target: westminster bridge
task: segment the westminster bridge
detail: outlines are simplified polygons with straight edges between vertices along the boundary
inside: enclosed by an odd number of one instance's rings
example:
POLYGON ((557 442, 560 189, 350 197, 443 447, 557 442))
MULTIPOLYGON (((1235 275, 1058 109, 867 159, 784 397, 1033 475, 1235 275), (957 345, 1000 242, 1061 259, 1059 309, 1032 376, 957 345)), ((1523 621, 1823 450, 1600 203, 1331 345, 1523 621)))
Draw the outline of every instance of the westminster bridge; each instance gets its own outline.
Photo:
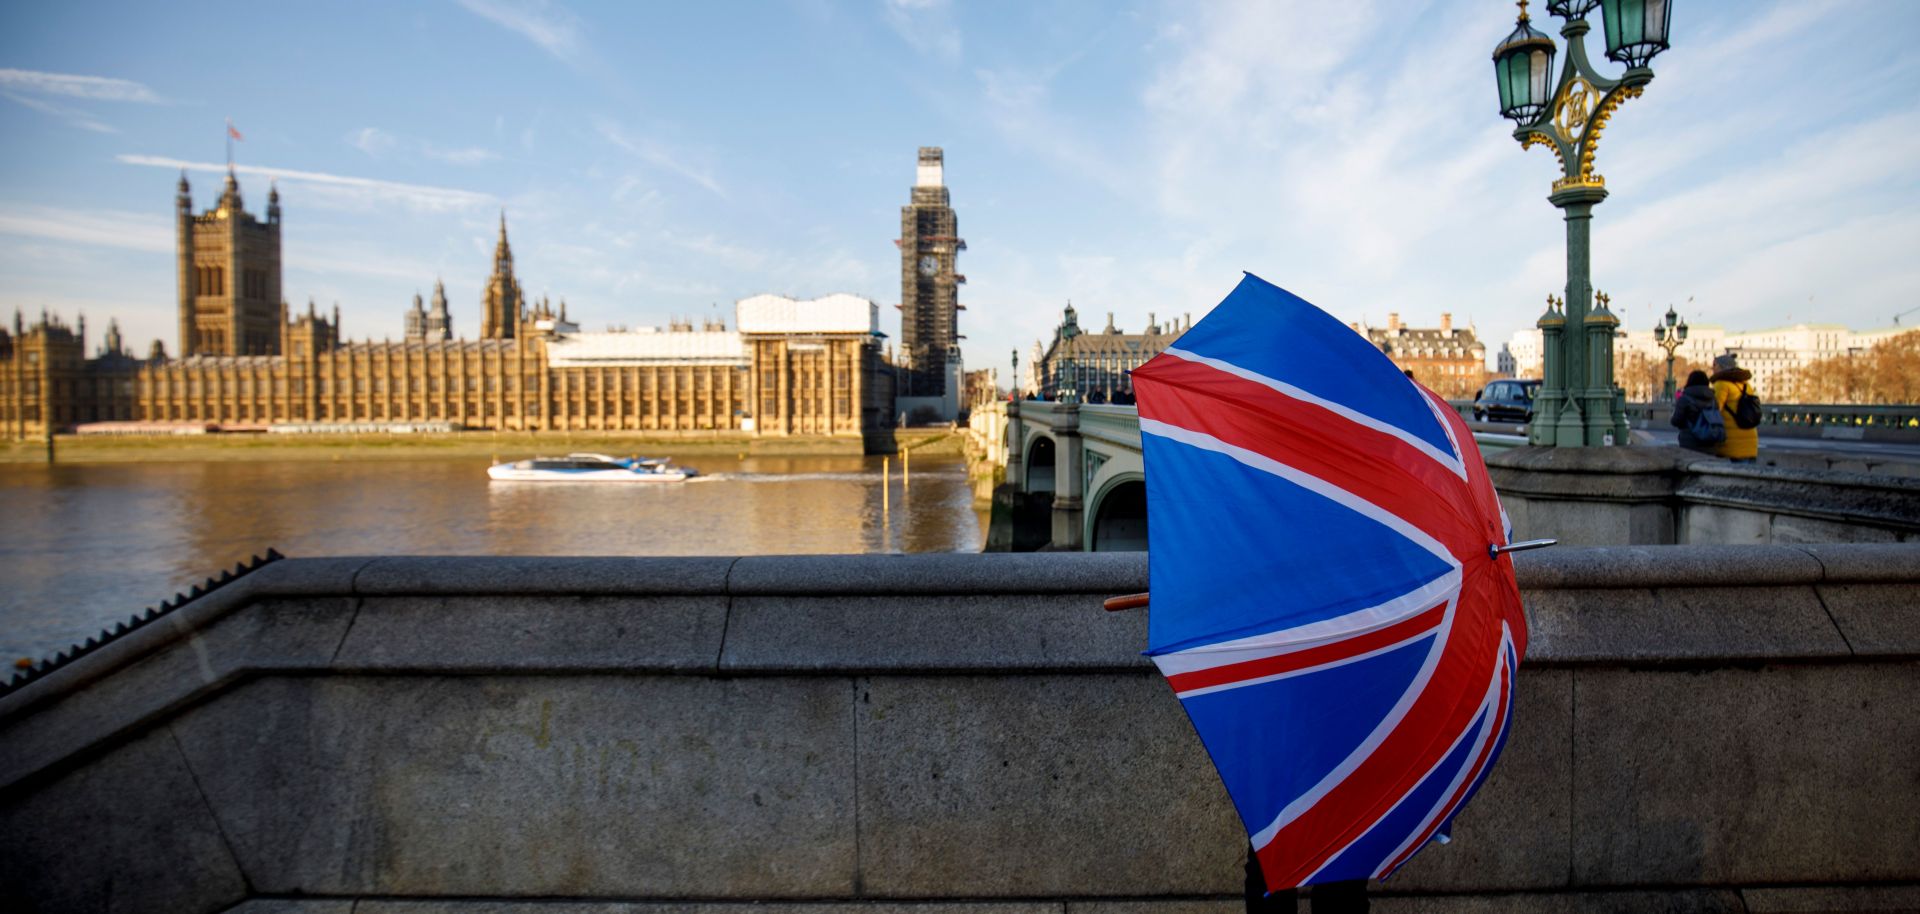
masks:
MULTIPOLYGON (((1740 466, 1673 447, 1662 408, 1644 404, 1629 409, 1639 447, 1596 449, 1527 448, 1522 427, 1469 421, 1519 538, 1551 537, 1582 545, 1728 544, 1920 541, 1920 407, 1769 405, 1762 423, 1762 465, 1740 466)), ((968 432, 976 462, 1004 469, 995 496, 995 525, 989 548, 1133 551, 1146 549, 1145 475, 1136 407, 1027 400, 975 409, 968 432)), ((1454 407, 1467 415, 1471 404, 1459 400, 1454 407)))

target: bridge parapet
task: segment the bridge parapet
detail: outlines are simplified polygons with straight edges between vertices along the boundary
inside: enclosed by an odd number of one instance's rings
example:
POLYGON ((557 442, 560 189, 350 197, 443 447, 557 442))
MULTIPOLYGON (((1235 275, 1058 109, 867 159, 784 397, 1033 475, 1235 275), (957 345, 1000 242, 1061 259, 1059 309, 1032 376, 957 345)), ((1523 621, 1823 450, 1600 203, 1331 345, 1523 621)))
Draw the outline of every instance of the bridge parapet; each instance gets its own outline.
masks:
MULTIPOLYGON (((214 912, 266 898, 286 910, 500 911, 530 897, 557 911, 699 898, 713 912, 918 911, 958 899, 1047 910, 1106 903, 1149 914, 1235 904, 1244 839, 1179 706, 1144 657, 1145 613, 1101 613, 1100 598, 1147 587, 1145 555, 1029 555, 692 558, 382 558, 279 561, 0 699, 0 892, 28 910, 214 912)), ((1516 557, 1533 632, 1505 757, 1444 848, 1430 848, 1382 891, 1520 911, 1583 909, 1834 910, 1911 905, 1920 875, 1920 704, 1920 546, 1566 548, 1516 557)))
MULTIPOLYGON (((1524 447, 1524 437, 1484 425, 1474 433, 1517 529, 1523 536, 1552 536, 1577 544, 1888 542, 1920 540, 1920 482, 1884 472, 1871 475, 1829 468, 1806 455, 1790 455, 1798 467, 1744 467, 1670 447, 1540 450, 1524 447)), ((1105 551, 1145 549, 1144 465, 1136 407, 1027 401, 1015 404, 1006 424, 1009 484, 1019 493, 1054 493, 1071 483, 1077 500, 1054 505, 1053 545, 1105 551), (1070 455, 1059 429, 1072 417, 1078 456, 1070 455), (1060 536, 1062 530, 1078 531, 1078 538, 1060 536)), ((1470 412, 1468 400, 1452 404, 1470 412)))

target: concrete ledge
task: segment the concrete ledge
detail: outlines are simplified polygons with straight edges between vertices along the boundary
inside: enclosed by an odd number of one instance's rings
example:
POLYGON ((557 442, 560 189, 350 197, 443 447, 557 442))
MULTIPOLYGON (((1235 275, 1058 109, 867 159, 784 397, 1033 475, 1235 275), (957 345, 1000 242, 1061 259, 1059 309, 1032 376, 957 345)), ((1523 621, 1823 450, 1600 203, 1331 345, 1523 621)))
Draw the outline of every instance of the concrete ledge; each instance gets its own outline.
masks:
POLYGON ((1920 580, 1920 550, 1908 544, 1809 544, 1796 547, 1814 557, 1823 567, 1822 581, 1867 583, 1912 581, 1920 580))
MULTIPOLYGON (((1733 546, 1695 545, 1682 547, 1660 546, 1591 547, 1563 546, 1514 554, 1515 573, 1522 590, 1746 585, 1808 585, 1824 580, 1824 564, 1802 549, 1785 546, 1733 546)), ((1920 549, 1909 549, 1916 561, 1920 561, 1920 549)))
POLYGON ((1673 446, 1644 446, 1597 448, 1562 448, 1529 446, 1508 450, 1485 461, 1497 482, 1502 471, 1512 470, 1539 473, 1641 477, 1670 475, 1701 457, 1697 453, 1673 446))
POLYGON ((1527 664, 1574 664, 1625 663, 1669 665, 1850 658, 1854 653, 1812 587, 1672 587, 1600 591, 1581 589, 1532 590, 1525 592, 1530 634, 1527 664))
POLYGON ((1147 614, 1140 612, 1108 613, 1101 610, 1098 594, 923 595, 894 596, 744 596, 733 598, 719 669, 728 672, 917 670, 921 672, 1067 669, 1144 671, 1154 669, 1145 656, 1147 614))
POLYGON ((728 557, 516 557, 450 556, 377 558, 368 563, 355 580, 355 593, 367 595, 555 594, 581 595, 603 594, 711 595, 725 593, 728 570, 738 559, 728 557))
POLYGON ((1761 515, 1822 520, 1845 526, 1877 526, 1891 532, 1907 533, 1920 532, 1920 479, 1839 472, 1742 466, 1702 461, 1689 467, 1688 476, 1675 487, 1673 494, 1693 510, 1696 506, 1718 506, 1761 515))
POLYGON ((311 596, 352 594, 355 574, 370 560, 350 557, 275 561, 224 587, 185 604, 154 621, 106 643, 83 660, 56 669, 25 687, 0 697, 0 723, 38 703, 56 699, 214 624, 217 619, 272 596, 311 596))
POLYGON ((563 672, 599 670, 629 672, 715 671, 728 616, 727 598, 720 595, 568 595, 510 594, 489 596, 376 596, 363 598, 351 629, 330 664, 335 670, 361 672, 400 670, 563 672))
POLYGON ((728 591, 734 594, 815 594, 819 595, 1065 593, 1112 595, 1147 591, 1147 556, 1143 553, 1088 553, 1072 552, 829 556, 756 556, 740 558, 729 578, 728 591))
MULTIPOLYGON (((261 670, 315 670, 329 667, 354 618, 353 600, 345 597, 280 598, 253 594, 256 601, 241 611, 230 601, 222 601, 219 614, 197 630, 185 626, 186 610, 152 627, 167 627, 177 636, 172 643, 129 660, 108 675, 93 677, 82 687, 70 681, 34 682, 0 705, 0 789, 8 788, 94 746, 168 718, 189 703, 223 692, 248 675, 261 670)), ((111 659, 103 652, 83 658, 74 667, 104 666, 111 659)))
POLYGON ((1852 652, 1859 657, 1900 658, 1920 657, 1920 600, 1909 586, 1890 583, 1874 584, 1828 584, 1815 588, 1817 593, 1852 652))

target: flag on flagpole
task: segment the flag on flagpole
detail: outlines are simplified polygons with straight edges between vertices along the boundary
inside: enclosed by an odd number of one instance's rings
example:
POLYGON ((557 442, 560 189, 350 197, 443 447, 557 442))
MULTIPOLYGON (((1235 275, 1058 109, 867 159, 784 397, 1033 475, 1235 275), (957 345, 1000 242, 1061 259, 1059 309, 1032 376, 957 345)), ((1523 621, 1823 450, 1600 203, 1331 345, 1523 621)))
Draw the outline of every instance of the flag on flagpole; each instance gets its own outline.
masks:
POLYGON ((245 140, 242 135, 233 125, 232 121, 228 119, 226 125, 229 136, 234 140, 245 140))

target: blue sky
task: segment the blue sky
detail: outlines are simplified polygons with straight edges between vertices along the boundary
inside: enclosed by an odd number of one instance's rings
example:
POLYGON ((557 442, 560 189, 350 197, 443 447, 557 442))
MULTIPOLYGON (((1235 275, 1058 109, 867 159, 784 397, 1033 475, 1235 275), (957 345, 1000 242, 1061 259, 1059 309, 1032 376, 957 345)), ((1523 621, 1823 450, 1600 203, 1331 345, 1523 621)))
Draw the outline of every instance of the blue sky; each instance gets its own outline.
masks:
MULTIPOLYGON (((0 308, 84 310, 93 329, 116 315, 139 350, 157 336, 175 350, 171 208, 178 163, 189 163, 198 208, 216 194, 225 117, 245 133, 235 151, 249 208, 264 207, 267 174, 281 176, 287 299, 341 305, 350 337, 398 336, 410 296, 445 278, 459 333, 474 334, 497 214, 505 206, 526 290, 561 298, 586 326, 656 324, 766 290, 806 297, 848 290, 890 306, 899 300, 896 236, 919 145, 943 145, 966 252, 963 325, 969 366, 1005 366, 1009 350, 1050 333, 1067 298, 1092 322, 1138 330, 1148 314, 1204 313, 1249 269, 1350 320, 1473 321, 1495 349, 1563 283, 1562 222, 1544 198, 1556 170, 1542 150, 1521 151, 1496 111, 1489 51, 1512 25, 1513 5, 1493 0, 1160 3, 879 1, 694 4, 447 0, 443 2, 7 4, 0 22, 0 308)), ((1596 209, 1594 277, 1636 328, 1689 296, 1694 321, 1749 328, 1813 319, 1877 328, 1920 301, 1920 4, 1898 0, 1681 1, 1655 84, 1615 115, 1596 162, 1614 196, 1596 209)))

